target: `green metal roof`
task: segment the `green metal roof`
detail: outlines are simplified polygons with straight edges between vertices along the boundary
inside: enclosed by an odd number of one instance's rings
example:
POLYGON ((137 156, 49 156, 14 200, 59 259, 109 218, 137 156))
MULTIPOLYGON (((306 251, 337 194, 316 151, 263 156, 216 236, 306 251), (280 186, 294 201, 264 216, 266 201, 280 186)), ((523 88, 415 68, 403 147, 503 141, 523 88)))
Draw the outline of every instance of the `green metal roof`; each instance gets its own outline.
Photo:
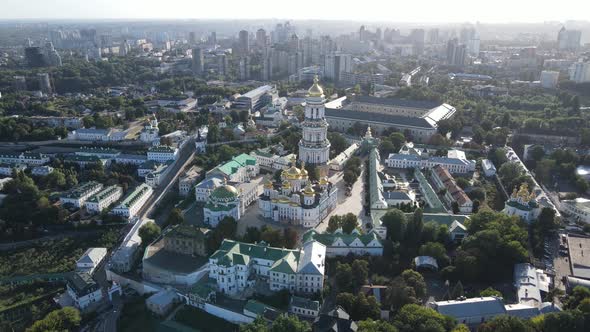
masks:
POLYGON ((307 242, 311 240, 317 241, 327 246, 331 246, 337 239, 341 239, 346 245, 349 245, 358 238, 365 246, 369 243, 374 240, 376 240, 380 243, 382 243, 379 237, 374 233, 363 234, 359 235, 360 234, 330 233, 324 233, 320 234, 313 230, 310 230, 303 235, 302 242, 307 242))
POLYGON ((226 266, 230 266, 234 264, 243 264, 240 263, 244 256, 250 259, 262 259, 276 262, 285 258, 288 262, 298 261, 300 253, 298 250, 276 248, 261 244, 254 244, 244 243, 232 240, 224 239, 219 249, 209 257, 218 260, 218 264, 226 266))

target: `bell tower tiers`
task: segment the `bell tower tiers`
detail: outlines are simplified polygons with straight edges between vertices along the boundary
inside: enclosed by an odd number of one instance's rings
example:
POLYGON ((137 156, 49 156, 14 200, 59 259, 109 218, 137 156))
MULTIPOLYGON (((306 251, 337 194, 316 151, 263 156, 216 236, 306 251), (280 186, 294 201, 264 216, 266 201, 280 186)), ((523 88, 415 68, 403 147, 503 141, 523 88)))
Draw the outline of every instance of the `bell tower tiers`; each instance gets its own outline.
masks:
POLYGON ((325 109, 324 105, 325 101, 323 90, 319 83, 317 74, 314 79, 314 83, 308 91, 305 108, 305 117, 302 126, 302 138, 299 143, 299 161, 318 166, 327 165, 329 159, 330 143, 327 137, 327 132, 328 124, 325 118, 325 109))

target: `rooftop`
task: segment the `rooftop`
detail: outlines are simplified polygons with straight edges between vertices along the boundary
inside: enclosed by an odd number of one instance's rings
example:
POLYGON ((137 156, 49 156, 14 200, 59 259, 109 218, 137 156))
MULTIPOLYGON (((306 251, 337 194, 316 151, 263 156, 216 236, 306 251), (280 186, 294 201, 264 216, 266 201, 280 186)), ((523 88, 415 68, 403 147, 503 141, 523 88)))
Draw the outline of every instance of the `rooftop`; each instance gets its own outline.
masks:
POLYGON ((590 279, 590 238, 580 237, 570 235, 568 238, 569 255, 570 257, 572 272, 572 276, 585 279, 590 279))

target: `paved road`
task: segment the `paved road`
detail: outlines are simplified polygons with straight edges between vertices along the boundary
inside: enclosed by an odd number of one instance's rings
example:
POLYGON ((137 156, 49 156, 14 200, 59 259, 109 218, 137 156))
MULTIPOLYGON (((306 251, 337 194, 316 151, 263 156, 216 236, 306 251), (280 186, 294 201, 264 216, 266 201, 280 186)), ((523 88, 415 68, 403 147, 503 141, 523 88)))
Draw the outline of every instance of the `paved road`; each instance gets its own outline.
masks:
POLYGON ((344 173, 337 173, 329 179, 338 187, 338 206, 320 223, 315 228, 316 231, 321 233, 327 229, 329 218, 334 215, 343 215, 349 213, 356 215, 359 217, 363 226, 368 222, 370 222, 370 217, 365 215, 363 204, 364 200, 363 179, 365 172, 364 167, 364 161, 361 166, 361 173, 359 177, 352 187, 351 196, 346 196, 345 193, 346 190, 344 181, 342 175, 344 173))

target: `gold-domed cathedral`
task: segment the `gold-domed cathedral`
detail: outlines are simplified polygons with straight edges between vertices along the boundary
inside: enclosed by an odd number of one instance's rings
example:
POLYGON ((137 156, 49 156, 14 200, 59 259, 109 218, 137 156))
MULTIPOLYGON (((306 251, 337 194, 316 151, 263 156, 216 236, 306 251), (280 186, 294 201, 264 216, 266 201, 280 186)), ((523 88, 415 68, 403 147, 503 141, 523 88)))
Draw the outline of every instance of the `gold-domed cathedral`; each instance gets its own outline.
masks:
POLYGON ((337 188, 330 182, 326 176, 321 177, 319 181, 312 182, 307 171, 305 169, 305 162, 301 162, 301 168, 296 167, 296 160, 294 157, 291 162, 291 167, 282 171, 280 178, 281 179, 273 183, 269 178, 264 182, 263 189, 263 194, 258 198, 259 206, 262 216, 277 222, 305 227, 308 228, 314 227, 330 213, 337 206, 337 188))
POLYGON ((316 74, 312 87, 308 90, 308 94, 305 101, 305 113, 304 120, 302 124, 302 138, 299 143, 299 160, 303 163, 310 164, 318 167, 321 175, 323 176, 327 175, 327 167, 329 160, 329 154, 331 145, 328 139, 327 134, 328 124, 325 118, 325 98, 323 90, 319 83, 318 77, 316 74))

